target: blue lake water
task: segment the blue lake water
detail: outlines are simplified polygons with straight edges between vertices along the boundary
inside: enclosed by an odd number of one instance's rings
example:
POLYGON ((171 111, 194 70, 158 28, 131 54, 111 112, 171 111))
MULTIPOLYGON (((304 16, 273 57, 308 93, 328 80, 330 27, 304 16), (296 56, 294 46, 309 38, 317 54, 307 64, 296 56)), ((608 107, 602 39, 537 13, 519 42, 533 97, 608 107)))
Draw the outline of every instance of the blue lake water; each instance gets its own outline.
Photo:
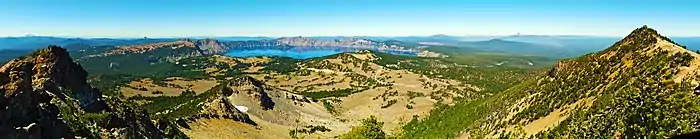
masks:
MULTIPOLYGON (((268 56, 272 56, 289 57, 295 59, 307 59, 311 58, 320 57, 346 52, 355 52, 361 49, 345 48, 328 49, 326 48, 315 48, 293 49, 267 48, 258 48, 252 49, 248 48, 246 49, 234 49, 229 51, 224 55, 234 57, 247 57, 268 56)), ((390 51, 378 51, 381 52, 394 54, 405 55, 415 55, 415 53, 408 52, 390 51)))
POLYGON ((317 57, 321 57, 341 53, 346 51, 338 50, 302 50, 304 51, 298 50, 286 50, 280 49, 265 48, 261 49, 247 49, 231 50, 224 55, 235 57, 246 57, 269 56, 275 56, 288 57, 296 59, 305 59, 317 57))

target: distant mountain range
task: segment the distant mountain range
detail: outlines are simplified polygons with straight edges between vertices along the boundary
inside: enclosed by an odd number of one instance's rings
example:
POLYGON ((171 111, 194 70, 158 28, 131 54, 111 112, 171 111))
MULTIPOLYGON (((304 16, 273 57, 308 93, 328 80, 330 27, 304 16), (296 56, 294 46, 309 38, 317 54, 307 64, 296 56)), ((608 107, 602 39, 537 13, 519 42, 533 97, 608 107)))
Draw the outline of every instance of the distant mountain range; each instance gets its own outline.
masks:
MULTIPOLYGON (((599 51, 580 56, 559 61, 550 69, 531 76, 526 80, 503 91, 495 94, 485 101, 472 101, 458 104, 436 112, 425 118, 415 120, 404 126, 404 137, 418 138, 587 138, 675 138, 696 137, 699 133, 698 118, 699 105, 695 105, 698 100, 698 87, 700 54, 690 51, 688 46, 693 45, 693 38, 668 38, 659 34, 656 30, 644 26, 633 31, 624 38, 599 51), (683 134, 692 134, 685 137, 676 136, 683 134)), ((516 39, 537 41, 522 43, 531 43, 544 42, 554 46, 567 38, 539 36, 519 36, 482 42, 487 43, 507 44, 516 39)))
MULTIPOLYGON (((354 37, 332 36, 294 37, 273 38, 269 37, 193 37, 189 40, 195 41, 201 48, 202 53, 220 53, 233 48, 254 48, 264 46, 297 46, 372 48, 392 49, 404 51, 416 51, 421 46, 437 47, 444 46, 450 46, 468 48, 462 51, 495 52, 522 55, 533 55, 560 58, 573 57, 601 50, 611 45, 621 38, 615 37, 583 36, 564 36, 530 35, 492 36, 453 36, 441 34, 429 36, 406 36, 400 37, 362 36, 354 37)), ((0 38, 0 60, 25 54, 20 52, 28 52, 49 45, 69 46, 74 45, 97 46, 127 46, 165 42, 171 42, 179 40, 175 38, 137 38, 126 39, 112 38, 67 38, 44 36, 25 36, 23 37, 8 37, 0 38)), ((690 50, 700 50, 700 37, 671 37, 690 50)))
POLYGON ((23 37, 6 37, 0 38, 0 50, 7 49, 15 49, 32 50, 44 47, 48 45, 58 45, 62 46, 74 44, 87 44, 92 46, 109 45, 119 46, 122 45, 145 44, 150 43, 162 42, 176 40, 174 39, 153 39, 149 38, 131 39, 100 38, 65 38, 45 36, 27 36, 23 37))
MULTIPOLYGON (((518 54, 552 55, 561 52, 577 52, 591 47, 572 49, 573 43, 585 47, 588 39, 603 42, 601 38, 588 38, 577 36, 514 36, 449 44, 445 42, 421 43, 393 39, 377 40, 356 37, 332 38, 288 37, 273 39, 226 41, 214 39, 176 39, 147 43, 143 41, 110 41, 79 40, 65 45, 68 49, 52 45, 0 65, 0 124, 0 138, 228 138, 233 137, 256 138, 372 138, 357 135, 373 134, 377 138, 391 137, 402 138, 649 138, 681 138, 685 135, 700 135, 699 112, 700 54, 687 49, 697 41, 693 38, 671 40, 645 25, 602 50, 563 60, 541 67, 546 59, 513 55, 518 54), (340 47, 405 50, 422 50, 445 53, 450 57, 430 58, 396 55, 370 51, 357 51, 301 60, 282 57, 233 57, 214 55, 249 48, 259 47, 294 48, 340 47)), ((31 48, 2 50, 1 57, 29 52, 31 48)), ((448 39, 446 35, 431 36, 448 39)))
MULTIPOLYGON (((221 41, 214 39, 181 39, 170 41, 145 44, 140 44, 120 46, 104 50, 98 53, 89 53, 86 57, 100 57, 135 54, 137 55, 146 54, 153 58, 157 56, 159 60, 165 59, 182 58, 195 56, 221 54, 232 51, 247 49, 267 49, 271 48, 278 49, 293 49, 297 50, 316 49, 356 49, 379 50, 410 53, 415 53, 416 55, 423 50, 417 48, 400 46, 404 43, 393 41, 382 42, 359 38, 325 39, 320 39, 301 37, 285 37, 281 38, 268 40, 226 41, 221 41)), ((74 51, 86 51, 96 49, 83 46, 77 47, 74 45, 68 45, 67 49, 74 51)), ((428 56, 429 53, 425 53, 420 56, 428 56)))
MULTIPOLYGON (((593 52, 603 50, 617 41, 621 39, 620 37, 587 36, 565 35, 522 35, 500 36, 465 36, 465 37, 441 35, 432 35, 434 36, 416 37, 398 37, 394 39, 407 42, 416 42, 425 45, 452 46, 461 47, 469 47, 487 51, 502 52, 516 54, 536 55, 561 58, 566 57, 574 57, 593 52)), ((685 46, 690 50, 700 50, 700 37, 669 37, 680 44, 685 46)))
POLYGON ((684 97, 679 96, 698 95, 692 93, 697 84, 698 74, 697 70, 698 54, 688 50, 680 44, 659 34, 656 30, 644 26, 633 31, 626 37, 601 51, 576 58, 559 61, 547 72, 503 93, 513 96, 522 95, 520 99, 525 101, 510 101, 508 105, 514 107, 502 108, 502 113, 517 113, 512 117, 500 117, 500 121, 515 121, 517 122, 488 123, 493 125, 504 124, 496 129, 483 128, 490 131, 502 131, 520 125, 529 129, 522 133, 535 136, 534 138, 575 138, 579 137, 598 138, 611 137, 615 136, 619 138, 666 137, 697 131, 693 123, 697 120, 697 116, 685 116, 695 114, 697 109, 692 106, 682 106, 686 103, 691 103, 697 101, 696 96, 684 97), (567 117, 544 124, 542 119, 552 116, 567 117), (537 125, 549 125, 549 128, 530 128, 537 125), (674 130, 688 125, 692 125, 687 128, 680 130, 674 130))

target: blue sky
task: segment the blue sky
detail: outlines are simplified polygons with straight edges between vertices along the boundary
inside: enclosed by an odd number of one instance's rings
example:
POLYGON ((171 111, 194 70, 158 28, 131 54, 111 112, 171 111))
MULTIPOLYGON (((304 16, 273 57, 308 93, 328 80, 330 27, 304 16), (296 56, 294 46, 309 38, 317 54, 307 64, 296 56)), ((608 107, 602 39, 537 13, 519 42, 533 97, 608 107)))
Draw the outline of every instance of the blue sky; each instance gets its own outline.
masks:
POLYGON ((201 0, 195 1, 171 0, 3 0, 0 3, 0 36, 20 36, 28 34, 47 36, 104 37, 143 37, 223 36, 399 36, 444 34, 453 35, 509 35, 517 33, 543 35, 578 35, 623 36, 644 23, 668 36, 700 36, 700 2, 689 0, 682 1, 634 0, 530 0, 526 1, 504 0, 310 0, 201 0))

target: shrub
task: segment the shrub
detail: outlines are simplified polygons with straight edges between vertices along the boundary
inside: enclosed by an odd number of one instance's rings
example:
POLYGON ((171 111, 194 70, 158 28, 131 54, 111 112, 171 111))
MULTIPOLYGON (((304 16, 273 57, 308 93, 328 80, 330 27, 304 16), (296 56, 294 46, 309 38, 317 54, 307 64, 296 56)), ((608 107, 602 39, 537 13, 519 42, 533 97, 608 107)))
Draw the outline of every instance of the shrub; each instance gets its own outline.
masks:
POLYGON ((363 120, 361 125, 359 126, 354 127, 347 133, 341 136, 342 139, 383 139, 387 138, 385 133, 382 129, 384 123, 383 122, 379 122, 377 118, 375 116, 371 116, 368 118, 363 120))

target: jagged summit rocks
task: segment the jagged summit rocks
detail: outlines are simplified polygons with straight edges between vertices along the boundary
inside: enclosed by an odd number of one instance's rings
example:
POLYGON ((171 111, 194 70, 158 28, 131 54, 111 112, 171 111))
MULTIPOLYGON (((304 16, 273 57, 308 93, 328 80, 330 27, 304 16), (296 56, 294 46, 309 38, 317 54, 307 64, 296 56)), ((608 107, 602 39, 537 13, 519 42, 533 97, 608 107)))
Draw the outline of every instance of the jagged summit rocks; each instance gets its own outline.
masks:
POLYGON ((4 100, 10 101, 23 95, 29 94, 44 95, 48 93, 62 99, 68 97, 77 99, 83 109, 90 111, 98 111, 103 109, 105 103, 100 99, 101 93, 86 83, 87 72, 81 66, 73 62, 66 49, 52 45, 45 49, 40 50, 33 53, 28 57, 13 60, 0 68, 0 75, 4 76, 4 80, 0 84, 0 90, 2 90, 4 100))
POLYGON ((165 138, 165 133, 155 127, 148 116, 144 113, 114 100, 108 100, 101 95, 100 91, 92 87, 86 82, 87 72, 78 64, 72 60, 66 49, 53 45, 32 53, 28 56, 12 60, 0 68, 0 112, 0 138, 76 138, 80 137, 91 138, 114 138, 118 137, 137 138, 143 137, 152 138, 165 138))
POLYGON ((0 134, 6 138, 53 138, 70 137, 68 126, 59 116, 59 106, 50 102, 55 101, 65 101, 76 100, 81 108, 85 111, 99 111, 104 109, 106 104, 101 100, 99 91, 90 87, 85 80, 87 73, 77 64, 73 62, 66 50, 57 46, 49 46, 48 48, 34 52, 30 56, 12 60, 0 68, 0 91, 2 94, 0 101, 0 134))
POLYGON ((34 56, 34 66, 32 70, 35 72, 35 76, 33 77, 34 83, 40 83, 34 86, 45 90, 57 89, 52 87, 62 87, 66 88, 68 92, 64 92, 70 97, 77 98, 83 108, 89 111, 98 111, 103 109, 104 103, 101 99, 101 94, 98 89, 93 88, 87 83, 86 78, 88 73, 78 64, 71 59, 66 49, 56 46, 49 46, 48 48, 36 52, 31 56, 34 56), (54 86, 50 83, 56 84, 54 86))

